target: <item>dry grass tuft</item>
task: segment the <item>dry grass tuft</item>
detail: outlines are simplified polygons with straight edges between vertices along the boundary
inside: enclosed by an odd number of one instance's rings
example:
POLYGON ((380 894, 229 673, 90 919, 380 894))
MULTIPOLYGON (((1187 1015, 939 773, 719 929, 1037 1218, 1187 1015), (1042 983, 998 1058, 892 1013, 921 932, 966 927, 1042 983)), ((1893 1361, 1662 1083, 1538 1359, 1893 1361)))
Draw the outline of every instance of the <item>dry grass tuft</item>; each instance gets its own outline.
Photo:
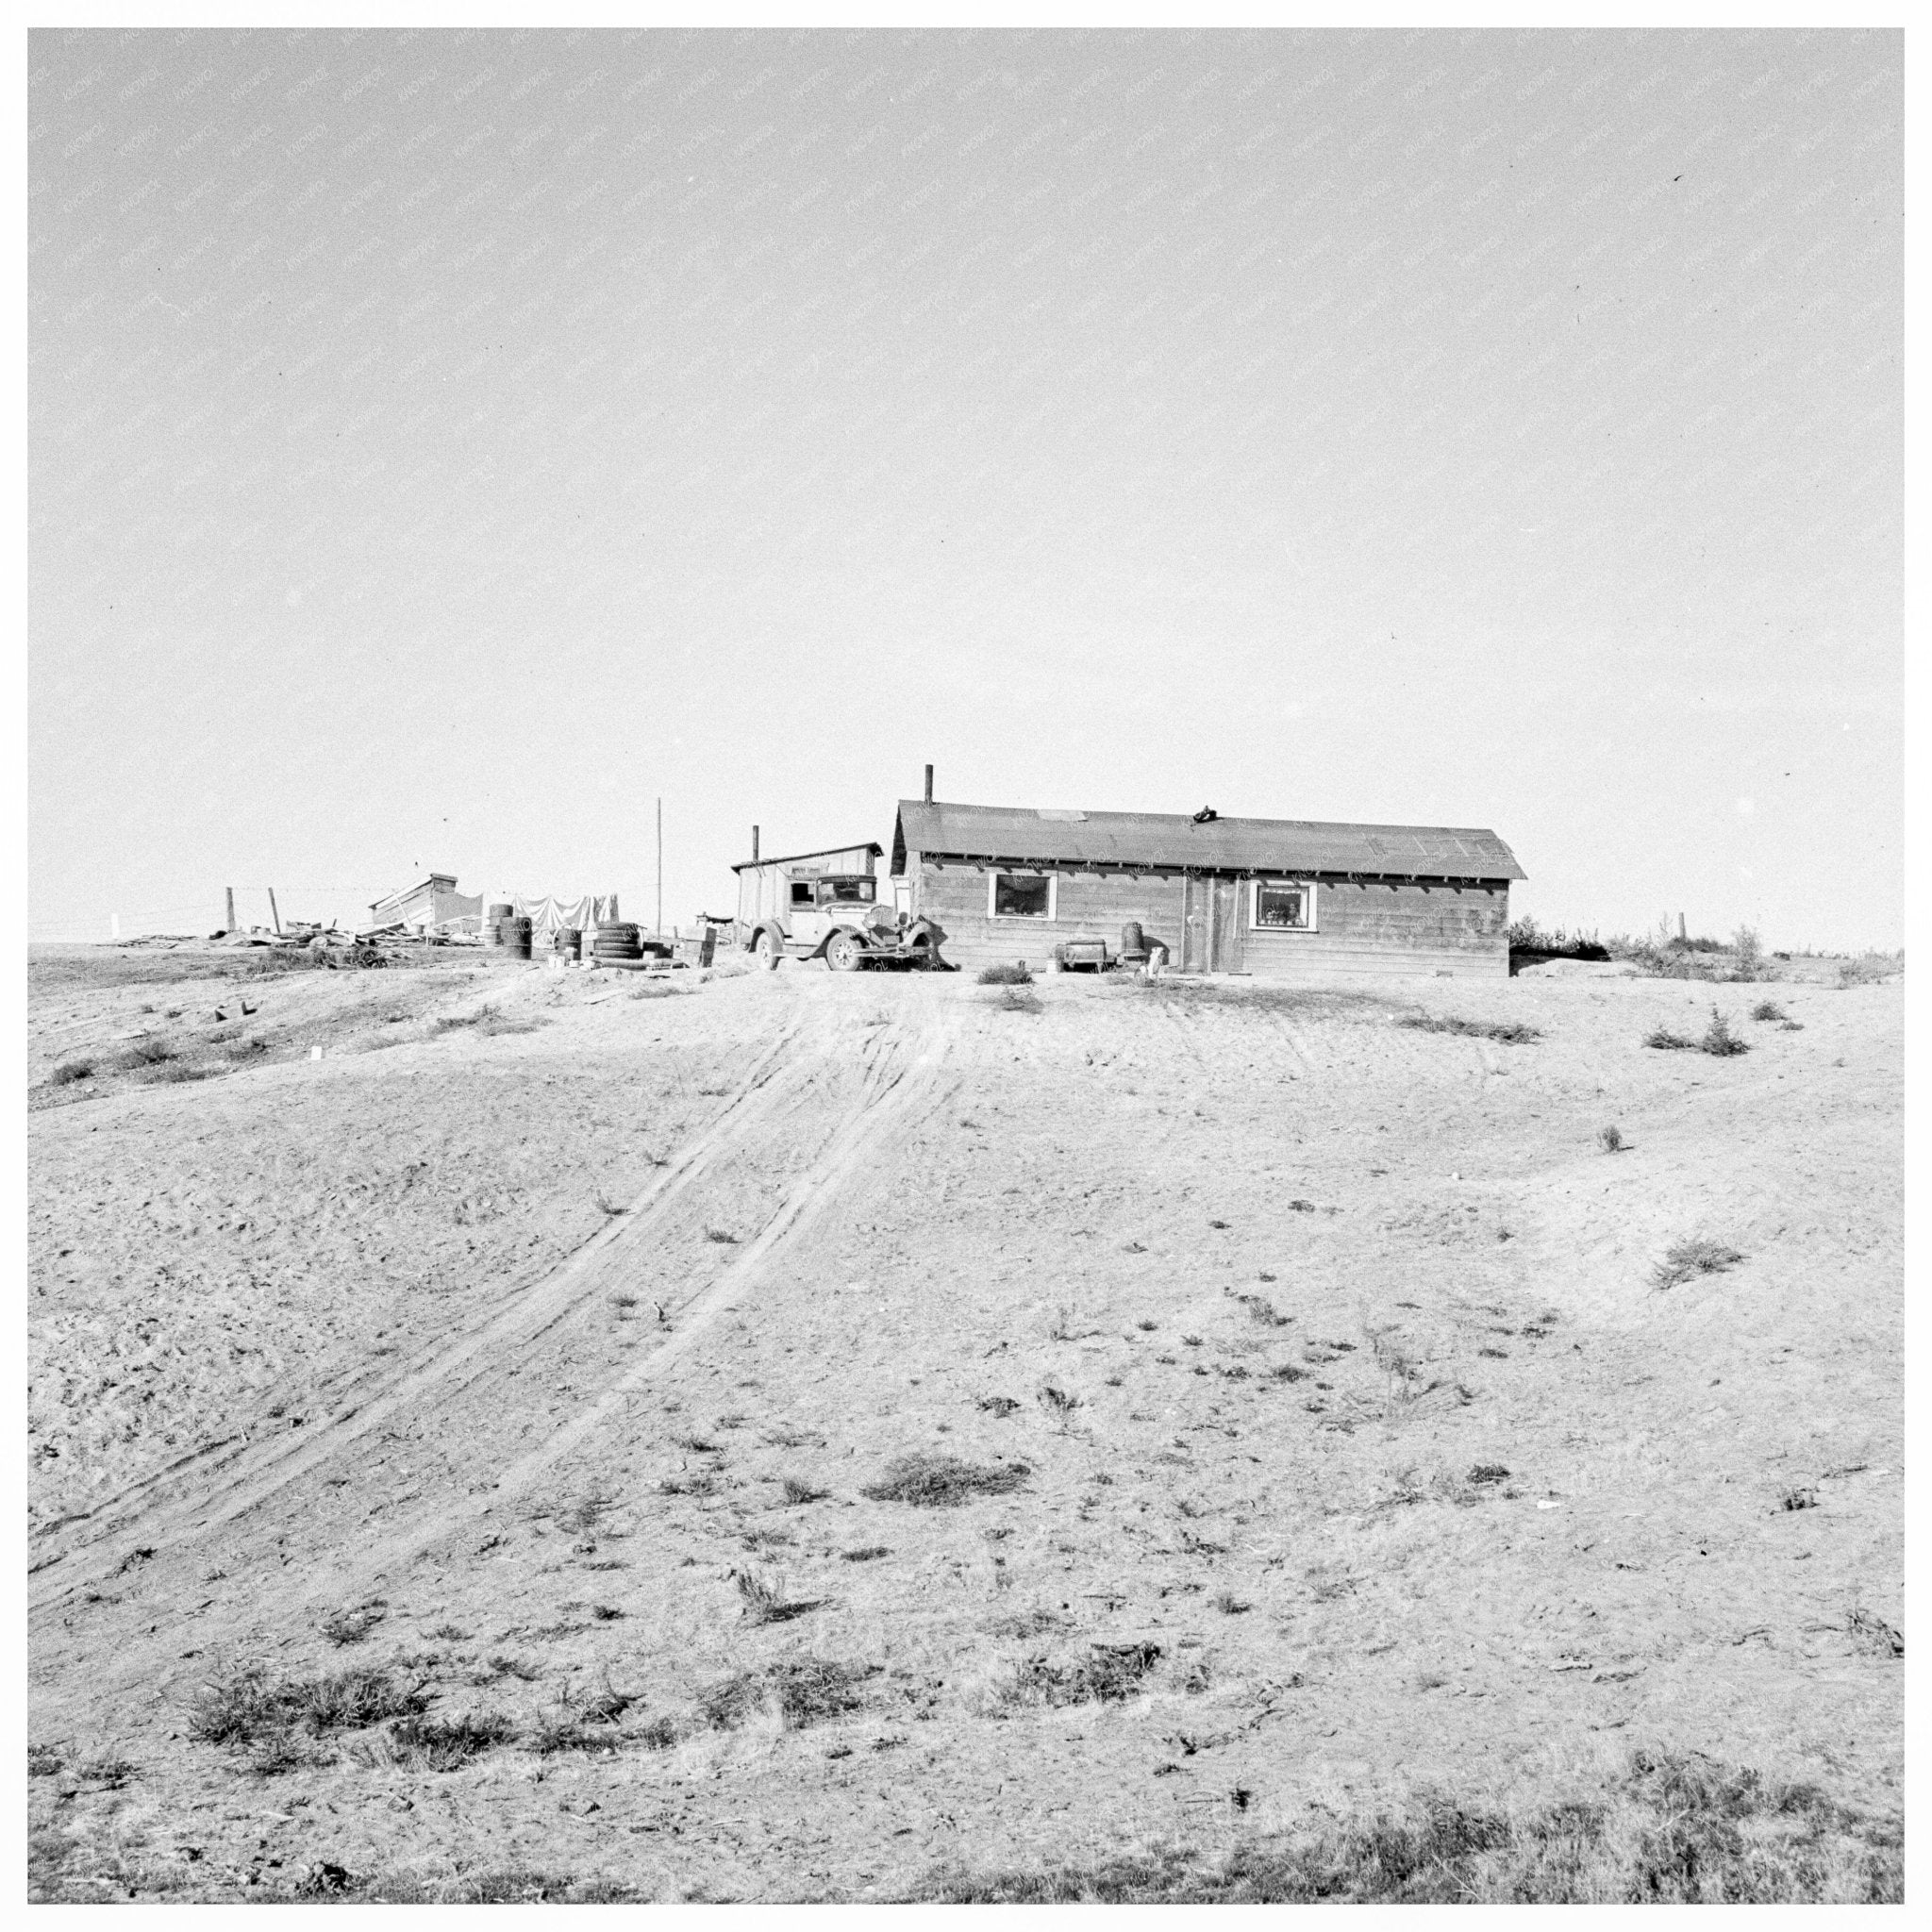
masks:
POLYGON ((738 1728, 759 1709, 774 1707, 785 1729, 799 1729, 841 1716, 862 1707, 859 1686, 879 1674, 879 1666, 815 1658, 791 1658, 772 1665, 761 1671, 739 1673, 703 1690, 696 1701, 697 1714, 707 1727, 724 1730, 738 1728))
POLYGON ((910 1894, 920 1901, 953 1903, 1143 1903, 1627 1904, 1902 1903, 1903 1824, 1840 1807, 1810 1785, 1781 1785, 1697 1757, 1654 1757, 1639 1751, 1604 1790, 1516 1815, 1463 1807, 1443 1796, 1423 1796, 1396 1815, 1380 1812, 1295 1834, 1249 1840, 1212 1855, 1179 1846, 1119 1857, 1100 1865, 988 1874, 941 1872, 910 1894))
POLYGON ((1031 986, 1034 976, 1023 962, 991 964, 982 969, 977 975, 977 984, 992 986, 1031 986))
POLYGON ((1090 1702, 1123 1702, 1136 1693, 1164 1654, 1160 1645, 1143 1641, 1122 1644, 1095 1644, 1087 1657, 1066 1664, 1055 1664, 1037 1655, 1020 1663, 1003 1699, 1005 1703, 1057 1707, 1090 1702))
POLYGON ((386 1618, 386 1606, 382 1600, 375 1599, 360 1605, 344 1607, 328 1613, 319 1620, 317 1629, 331 1644, 341 1647, 364 1641, 386 1618))
POLYGON ((1668 1289, 1701 1275, 1722 1272, 1745 1258, 1740 1252, 1709 1239, 1700 1237, 1678 1241, 1668 1250, 1664 1258, 1653 1271, 1652 1281, 1656 1289, 1668 1289))
POLYGON ((397 1768, 438 1774, 455 1772, 487 1751, 514 1738, 515 1725, 499 1712, 447 1719, 410 1716, 400 1721, 386 1733, 358 1742, 349 1748, 352 1760, 369 1769, 397 1768))
POLYGON ((787 1601, 779 1583, 749 1570, 729 1573, 738 1590, 747 1622, 759 1626, 789 1621, 821 1607, 818 1601, 787 1601))
POLYGON ((487 1006, 468 1014, 442 1016, 432 1026, 432 1036, 440 1036, 461 1030, 471 1030, 487 1037, 531 1033, 549 1023, 536 1015, 510 1015, 487 1006))
POLYGON ((1597 1136, 1598 1144, 1605 1153, 1613 1154, 1624 1150, 1625 1144, 1620 1127, 1611 1123, 1601 1128, 1597 1136))
POLYGON ((1058 1423, 1063 1432, 1069 1427, 1076 1411, 1086 1405, 1082 1398, 1049 1382, 1043 1385, 1038 1395, 1041 1405, 1058 1423))
POLYGON ((314 1736, 333 1730, 365 1728, 389 1719, 419 1715, 426 1706, 420 1686, 400 1684, 387 1669, 358 1669, 310 1679, 273 1679, 260 1668, 247 1668, 204 1684, 190 1699, 187 1716, 190 1735, 209 1743, 249 1744, 280 1731, 298 1730, 314 1736))
POLYGON ((890 1465, 877 1481, 860 1491, 869 1500, 900 1502, 924 1507, 957 1507, 975 1495, 1002 1495, 1020 1489, 1031 1472, 1029 1465, 1020 1461, 993 1467, 974 1464, 947 1456, 920 1452, 902 1457, 890 1465))
POLYGON ((1541 1039, 1541 1029, 1522 1023, 1482 1023, 1457 1018, 1412 1014, 1402 1016, 1398 1024, 1407 1027, 1441 1033, 1489 1039, 1503 1043, 1530 1043, 1541 1039))

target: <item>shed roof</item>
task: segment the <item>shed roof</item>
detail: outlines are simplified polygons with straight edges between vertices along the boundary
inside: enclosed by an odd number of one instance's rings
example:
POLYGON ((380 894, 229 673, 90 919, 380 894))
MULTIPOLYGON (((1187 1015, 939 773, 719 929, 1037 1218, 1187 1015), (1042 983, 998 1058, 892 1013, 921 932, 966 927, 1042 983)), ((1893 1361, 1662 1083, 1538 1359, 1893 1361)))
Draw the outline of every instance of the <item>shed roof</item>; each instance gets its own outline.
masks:
POLYGON ((813 858, 834 857, 852 852, 863 852, 875 858, 883 855, 883 847, 876 841, 850 841, 840 846, 817 849, 811 852, 760 858, 735 863, 731 868, 735 873, 767 866, 795 863, 813 858))
POLYGON ((415 884, 392 891, 372 905, 372 910, 379 910, 401 904, 422 893, 440 890, 453 891, 457 882, 456 875, 433 873, 415 884))
POLYGON ((895 826, 891 873, 903 874, 908 851, 945 857, 1065 864, 1133 865, 1250 873, 1276 872, 1509 880, 1526 877, 1507 844, 1491 830, 1218 817, 1198 824, 1188 815, 987 807, 901 799, 895 826))

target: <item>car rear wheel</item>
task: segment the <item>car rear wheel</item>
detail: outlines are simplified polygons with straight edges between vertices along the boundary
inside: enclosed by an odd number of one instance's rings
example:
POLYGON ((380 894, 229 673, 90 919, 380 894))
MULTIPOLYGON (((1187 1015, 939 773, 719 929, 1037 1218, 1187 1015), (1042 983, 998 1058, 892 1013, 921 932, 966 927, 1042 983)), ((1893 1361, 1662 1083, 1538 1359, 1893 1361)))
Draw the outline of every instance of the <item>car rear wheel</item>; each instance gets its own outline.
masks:
POLYGON ((755 951, 758 965, 768 970, 775 970, 783 955, 782 945, 776 934, 769 927, 759 930, 755 944, 755 951))
POLYGON ((849 932, 839 932, 832 937, 825 947, 825 957, 828 967, 835 972, 853 972, 858 970, 864 949, 857 936, 849 932))

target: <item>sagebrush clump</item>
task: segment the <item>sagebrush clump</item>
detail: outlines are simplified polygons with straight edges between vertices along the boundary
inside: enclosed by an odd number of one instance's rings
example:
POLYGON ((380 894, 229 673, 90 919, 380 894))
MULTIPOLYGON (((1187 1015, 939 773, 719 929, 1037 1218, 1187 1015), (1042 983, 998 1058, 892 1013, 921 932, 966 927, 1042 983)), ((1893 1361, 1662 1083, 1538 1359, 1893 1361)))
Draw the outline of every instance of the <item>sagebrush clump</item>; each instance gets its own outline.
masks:
POLYGON ((958 1507, 975 1495, 1002 1495, 1021 1488, 1031 1473, 1029 1465, 1019 1461, 993 1466, 975 1465, 948 1456, 916 1452, 893 1461, 875 1482, 860 1491, 866 1498, 876 1501, 892 1501, 925 1507, 958 1507))

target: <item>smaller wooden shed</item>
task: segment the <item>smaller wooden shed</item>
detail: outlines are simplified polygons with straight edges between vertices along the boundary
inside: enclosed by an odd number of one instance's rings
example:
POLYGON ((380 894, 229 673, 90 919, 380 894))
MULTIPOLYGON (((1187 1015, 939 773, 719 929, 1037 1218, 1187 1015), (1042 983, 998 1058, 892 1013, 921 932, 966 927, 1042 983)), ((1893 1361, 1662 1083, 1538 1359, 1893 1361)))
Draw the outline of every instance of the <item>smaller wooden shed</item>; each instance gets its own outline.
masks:
POLYGON ((436 928, 481 916, 482 896, 466 896, 456 891, 456 875, 433 874, 416 884, 398 891, 371 905, 372 926, 399 923, 414 929, 436 928))

